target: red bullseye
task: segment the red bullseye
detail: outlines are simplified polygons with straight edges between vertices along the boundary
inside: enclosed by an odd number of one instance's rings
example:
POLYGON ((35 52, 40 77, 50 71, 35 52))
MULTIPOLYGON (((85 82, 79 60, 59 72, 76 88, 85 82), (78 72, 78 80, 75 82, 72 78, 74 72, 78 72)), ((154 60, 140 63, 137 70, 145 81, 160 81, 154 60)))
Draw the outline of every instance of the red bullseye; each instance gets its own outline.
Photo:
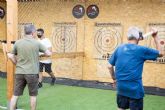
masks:
POLYGON ((65 38, 62 38, 62 41, 65 41, 65 38))
POLYGON ((165 44, 165 42, 164 41, 160 41, 160 44, 163 45, 165 44))
POLYGON ((106 39, 107 44, 109 41, 109 39, 106 39))

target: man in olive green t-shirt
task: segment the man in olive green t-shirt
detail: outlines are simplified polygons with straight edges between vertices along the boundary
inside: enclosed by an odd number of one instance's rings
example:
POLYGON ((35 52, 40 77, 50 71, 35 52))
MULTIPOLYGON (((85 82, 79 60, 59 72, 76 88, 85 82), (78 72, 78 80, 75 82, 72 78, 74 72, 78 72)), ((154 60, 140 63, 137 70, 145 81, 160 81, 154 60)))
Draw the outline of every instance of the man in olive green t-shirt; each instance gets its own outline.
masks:
POLYGON ((25 87, 27 85, 29 90, 30 100, 31 110, 35 110, 36 108, 36 97, 38 93, 38 82, 39 64, 39 52, 41 52, 45 53, 46 56, 50 56, 51 54, 52 53, 48 50, 40 43, 36 40, 34 39, 35 37, 35 33, 36 31, 34 25, 25 25, 24 29, 25 33, 25 34, 24 38, 17 41, 16 42, 11 53, 8 53, 8 56, 15 65, 16 63, 15 81, 14 91, 14 95, 12 96, 10 106, 10 110, 15 110, 16 105, 18 98, 18 97, 22 95, 25 87))

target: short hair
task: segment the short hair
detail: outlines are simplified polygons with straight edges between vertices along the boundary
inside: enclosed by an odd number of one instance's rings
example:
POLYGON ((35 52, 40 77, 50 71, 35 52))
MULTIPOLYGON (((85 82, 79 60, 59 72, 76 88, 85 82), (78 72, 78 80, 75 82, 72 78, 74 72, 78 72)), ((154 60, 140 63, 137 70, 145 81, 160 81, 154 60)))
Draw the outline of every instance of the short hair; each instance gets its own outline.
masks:
POLYGON ((29 35, 35 32, 36 31, 35 26, 31 24, 28 24, 24 26, 24 29, 25 35, 29 35))
POLYGON ((136 40, 140 38, 140 32, 141 32, 139 28, 134 26, 132 28, 131 26, 128 30, 128 33, 127 34, 128 40, 136 40))
POLYGON ((133 36, 129 37, 128 36, 128 40, 137 40, 137 38, 133 36))
POLYGON ((43 35, 44 33, 44 29, 40 28, 36 30, 42 32, 43 35))

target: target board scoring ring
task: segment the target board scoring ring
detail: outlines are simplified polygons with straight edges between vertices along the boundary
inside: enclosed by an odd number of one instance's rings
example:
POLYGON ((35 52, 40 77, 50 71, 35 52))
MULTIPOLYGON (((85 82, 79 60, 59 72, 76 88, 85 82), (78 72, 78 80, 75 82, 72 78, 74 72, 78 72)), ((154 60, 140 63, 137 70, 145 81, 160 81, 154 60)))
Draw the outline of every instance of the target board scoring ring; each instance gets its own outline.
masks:
POLYGON ((115 29, 112 29, 102 28, 98 30, 95 35, 94 44, 97 51, 102 54, 105 53, 112 54, 112 50, 113 52, 114 50, 121 42, 121 36, 119 32, 115 29))
POLYGON ((58 27, 54 30, 52 38, 52 42, 54 47, 57 52, 62 52, 71 51, 75 51, 74 49, 76 46, 76 38, 75 34, 70 27, 68 27, 62 26, 64 27, 58 27))

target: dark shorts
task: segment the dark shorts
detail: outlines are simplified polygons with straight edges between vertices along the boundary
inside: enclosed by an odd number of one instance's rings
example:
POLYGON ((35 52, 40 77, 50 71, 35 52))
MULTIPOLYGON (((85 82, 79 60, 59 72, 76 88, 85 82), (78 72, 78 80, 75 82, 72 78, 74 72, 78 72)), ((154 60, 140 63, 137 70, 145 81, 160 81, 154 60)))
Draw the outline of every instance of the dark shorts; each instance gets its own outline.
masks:
POLYGON ((125 109, 129 109, 130 107, 130 110, 143 110, 143 98, 139 99, 134 99, 120 95, 117 95, 117 102, 118 108, 125 109))
POLYGON ((49 73, 53 72, 52 71, 51 67, 52 63, 40 63, 42 62, 39 63, 40 67, 40 72, 44 72, 42 71, 45 70, 45 72, 49 73))
POLYGON ((27 75, 23 74, 17 74, 15 75, 15 79, 14 94, 15 96, 19 96, 23 95, 24 88, 25 88, 27 84, 28 87, 30 97, 31 96, 37 96, 38 92, 38 74, 27 74, 29 75, 25 74, 27 75))

